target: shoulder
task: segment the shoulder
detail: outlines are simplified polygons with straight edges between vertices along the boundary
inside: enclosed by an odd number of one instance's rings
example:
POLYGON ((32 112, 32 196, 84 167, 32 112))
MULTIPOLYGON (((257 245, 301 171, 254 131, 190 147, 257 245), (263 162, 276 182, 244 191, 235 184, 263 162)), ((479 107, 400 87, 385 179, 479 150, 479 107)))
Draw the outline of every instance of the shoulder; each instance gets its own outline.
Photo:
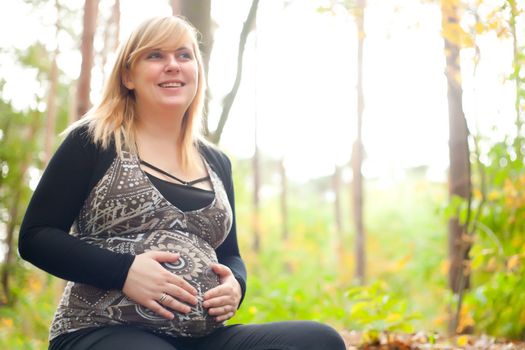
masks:
POLYGON ((87 127, 74 127, 76 128, 69 127, 61 134, 62 140, 55 153, 54 158, 65 159, 81 157, 86 157, 90 160, 96 151, 96 147, 91 140, 87 127))
POLYGON ((91 154, 110 153, 115 153, 114 147, 115 147, 113 139, 112 139, 107 147, 103 147, 101 143, 95 141, 94 133, 94 129, 92 123, 81 122, 77 122, 72 125, 65 130, 62 135, 66 135, 62 143, 66 146, 74 146, 82 148, 84 152, 87 152, 91 154))
POLYGON ((93 139, 90 133, 89 126, 84 124, 81 124, 76 126, 70 127, 65 130, 63 134, 65 137, 62 143, 67 146, 69 145, 73 146, 74 145, 81 147, 85 149, 94 148, 95 144, 94 145, 93 139))
POLYGON ((216 146, 212 144, 201 142, 199 142, 199 149, 208 162, 220 167, 225 168, 225 170, 231 171, 231 162, 228 156, 221 150, 216 146))
POLYGON ((63 164, 83 169, 92 173, 96 176, 103 175, 116 156, 116 152, 113 143, 105 149, 99 144, 95 143, 92 133, 88 125, 82 124, 68 128, 64 132, 65 136, 61 144, 57 150, 54 157, 62 160, 63 164))
POLYGON ((206 160, 223 181, 229 182, 231 178, 232 174, 232 169, 231 162, 228 156, 221 150, 215 145, 205 142, 199 141, 199 150, 206 160))
POLYGON ((57 150, 53 158, 56 158, 56 162, 62 169, 63 167, 74 169, 79 173, 75 173, 71 176, 87 176, 90 188, 96 184, 105 173, 117 155, 113 143, 109 147, 105 149, 99 144, 95 143, 89 125, 83 124, 74 125, 64 131, 65 136, 61 144, 57 150))

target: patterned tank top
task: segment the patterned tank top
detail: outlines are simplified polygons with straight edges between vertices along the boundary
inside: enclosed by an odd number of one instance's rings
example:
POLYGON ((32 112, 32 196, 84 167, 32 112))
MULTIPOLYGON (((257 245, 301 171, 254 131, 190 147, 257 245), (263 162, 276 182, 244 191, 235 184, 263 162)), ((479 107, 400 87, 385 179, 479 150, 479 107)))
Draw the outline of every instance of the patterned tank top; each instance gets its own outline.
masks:
POLYGON ((132 325, 163 334, 175 336, 203 336, 224 325, 215 321, 202 306, 203 294, 210 289, 219 285, 218 276, 210 269, 210 264, 218 262, 215 250, 226 238, 232 224, 232 212, 227 196, 220 178, 204 160, 215 194, 213 201, 205 207, 197 210, 183 212, 163 197, 141 168, 137 155, 124 151, 122 157, 117 156, 102 178, 91 191, 73 225, 71 234, 86 242, 115 252, 136 255, 153 250, 175 252, 181 256, 175 264, 163 263, 165 268, 184 279, 197 289, 198 304, 192 308, 190 313, 184 314, 173 311, 175 318, 169 321, 129 299, 119 290, 103 290, 83 283, 68 282, 56 311, 50 330, 50 340, 61 334, 84 328, 111 325, 132 325))

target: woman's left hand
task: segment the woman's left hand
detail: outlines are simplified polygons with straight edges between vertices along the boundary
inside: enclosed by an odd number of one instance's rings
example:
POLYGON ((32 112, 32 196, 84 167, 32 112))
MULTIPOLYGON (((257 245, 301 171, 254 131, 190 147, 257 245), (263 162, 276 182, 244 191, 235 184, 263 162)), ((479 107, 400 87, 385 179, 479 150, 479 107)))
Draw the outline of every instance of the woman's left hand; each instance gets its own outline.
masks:
POLYGON ((204 295, 204 301, 203 306, 208 309, 209 315, 214 316, 217 322, 221 322, 233 317, 237 310, 242 295, 242 291, 239 283, 234 276, 231 270, 226 266, 218 263, 212 265, 212 269, 219 277, 220 281, 220 285, 207 291, 204 295))

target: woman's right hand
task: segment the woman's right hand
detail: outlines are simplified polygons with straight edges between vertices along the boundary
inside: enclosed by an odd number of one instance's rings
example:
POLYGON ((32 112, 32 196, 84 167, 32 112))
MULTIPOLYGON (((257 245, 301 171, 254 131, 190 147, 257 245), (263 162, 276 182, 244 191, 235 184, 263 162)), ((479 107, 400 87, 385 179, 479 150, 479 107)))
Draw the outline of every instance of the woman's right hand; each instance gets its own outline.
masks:
POLYGON ((150 251, 136 256, 130 268, 122 291, 129 298, 159 315, 170 320, 174 318, 174 314, 165 308, 169 308, 182 313, 188 313, 191 309, 186 303, 193 305, 197 305, 197 290, 182 278, 170 272, 160 264, 163 262, 175 263, 179 258, 179 254, 160 251, 150 251))

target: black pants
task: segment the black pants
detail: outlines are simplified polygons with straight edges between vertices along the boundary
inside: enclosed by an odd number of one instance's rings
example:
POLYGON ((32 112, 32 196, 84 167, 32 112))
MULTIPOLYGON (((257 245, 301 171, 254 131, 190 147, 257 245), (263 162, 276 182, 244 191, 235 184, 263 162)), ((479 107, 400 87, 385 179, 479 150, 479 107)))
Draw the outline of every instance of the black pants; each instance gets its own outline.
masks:
POLYGON ((129 326, 113 326, 85 329, 59 336, 51 341, 49 350, 115 350, 119 349, 132 350, 345 350, 345 345, 339 334, 332 328, 321 323, 306 321, 291 321, 249 325, 232 325, 221 328, 204 337, 198 338, 176 338, 159 335, 129 326))

